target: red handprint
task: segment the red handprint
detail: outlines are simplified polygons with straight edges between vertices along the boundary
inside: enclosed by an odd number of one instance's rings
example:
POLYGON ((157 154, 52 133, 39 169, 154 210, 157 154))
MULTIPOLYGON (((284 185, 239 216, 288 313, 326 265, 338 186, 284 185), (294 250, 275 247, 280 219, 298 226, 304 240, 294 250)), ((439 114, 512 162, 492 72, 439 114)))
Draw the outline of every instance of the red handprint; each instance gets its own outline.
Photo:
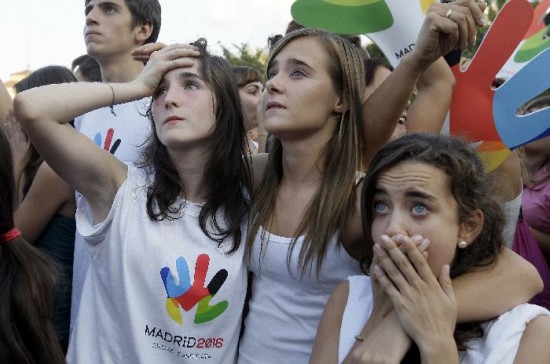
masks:
POLYGON ((496 75, 514 51, 529 27, 533 17, 533 9, 527 0, 510 0, 502 9, 489 30, 475 55, 466 70, 462 71, 459 64, 452 68, 456 78, 456 85, 451 103, 450 116, 450 128, 451 134, 464 136, 472 142, 481 142, 477 149, 486 164, 487 170, 492 170, 499 166, 508 156, 510 152, 500 139, 495 127, 493 115, 493 102, 494 92, 491 87, 496 75))

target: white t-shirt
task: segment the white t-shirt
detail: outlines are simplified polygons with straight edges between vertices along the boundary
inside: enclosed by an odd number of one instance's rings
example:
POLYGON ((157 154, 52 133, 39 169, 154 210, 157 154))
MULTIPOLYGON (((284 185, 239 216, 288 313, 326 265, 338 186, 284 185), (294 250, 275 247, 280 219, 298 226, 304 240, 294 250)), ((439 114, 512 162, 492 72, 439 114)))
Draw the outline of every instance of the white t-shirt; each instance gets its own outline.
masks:
MULTIPOLYGON (((77 226, 84 238, 91 259, 83 289, 80 310, 75 322, 67 358, 68 363, 235 363, 246 286, 247 272, 243 261, 244 239, 236 252, 228 254, 229 242, 219 246, 202 232, 198 221, 201 205, 181 200, 186 205, 178 219, 159 222, 150 219, 146 211, 147 188, 150 184, 144 170, 130 166, 127 179, 117 193, 106 220, 94 225, 88 208, 79 205, 76 214, 77 226)), ((221 215, 217 222, 223 222, 221 215)))
MULTIPOLYGON (((150 103, 150 98, 143 99, 113 106, 116 116, 112 114, 109 107, 100 108, 75 118, 75 128, 102 148, 109 151, 120 160, 127 164, 136 164, 140 159, 144 144, 151 133, 151 123, 145 115, 150 103)), ((71 303, 71 331, 77 315, 83 286, 90 259, 82 237, 77 230, 75 237, 75 247, 73 269, 73 277, 71 303)), ((81 195, 77 191, 76 196, 77 203, 81 199, 81 195)))
MULTIPOLYGON (((483 338, 468 341, 469 350, 459 352, 461 364, 513 364, 524 331, 528 322, 541 315, 550 316, 550 312, 539 306, 528 304, 521 304, 495 319, 482 324, 485 334, 483 338)), ((343 361, 351 349, 354 343, 354 336, 361 332, 371 314, 373 303, 372 289, 370 277, 363 275, 349 277, 349 294, 342 320, 339 344, 339 364, 343 361)))
POLYGON ((344 248, 338 245, 335 236, 331 239, 319 276, 314 266, 311 272, 306 271, 303 277, 297 263, 303 239, 299 238, 294 248, 289 268, 287 264, 288 249, 292 239, 266 233, 265 237, 269 239, 267 244, 261 242, 262 232, 258 232, 255 240, 248 268, 253 274, 249 312, 245 320, 245 326, 239 349, 238 363, 286 364, 291 363, 308 363, 317 329, 322 313, 330 295, 335 286, 345 280, 348 275, 360 273, 359 263, 347 254, 344 248))

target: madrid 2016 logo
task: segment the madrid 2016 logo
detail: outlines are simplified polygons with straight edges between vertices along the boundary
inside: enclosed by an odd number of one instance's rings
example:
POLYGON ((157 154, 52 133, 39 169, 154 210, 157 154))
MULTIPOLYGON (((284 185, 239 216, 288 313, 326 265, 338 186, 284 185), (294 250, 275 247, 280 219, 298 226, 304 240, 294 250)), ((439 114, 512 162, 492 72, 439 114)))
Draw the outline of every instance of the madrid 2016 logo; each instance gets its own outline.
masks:
POLYGON ((218 271, 207 285, 205 285, 206 276, 208 271, 210 257, 206 254, 200 254, 196 260, 194 278, 191 285, 189 268, 186 259, 180 256, 176 261, 176 265, 178 280, 178 285, 175 281, 174 276, 169 268, 165 267, 161 269, 160 274, 167 294, 166 305, 167 312, 172 319, 179 324, 183 324, 183 319, 180 308, 188 312, 197 305, 194 321, 195 324, 201 324, 213 320, 221 315, 228 308, 229 304, 226 300, 221 301, 211 306, 210 302, 224 283, 229 273, 224 268, 218 271))

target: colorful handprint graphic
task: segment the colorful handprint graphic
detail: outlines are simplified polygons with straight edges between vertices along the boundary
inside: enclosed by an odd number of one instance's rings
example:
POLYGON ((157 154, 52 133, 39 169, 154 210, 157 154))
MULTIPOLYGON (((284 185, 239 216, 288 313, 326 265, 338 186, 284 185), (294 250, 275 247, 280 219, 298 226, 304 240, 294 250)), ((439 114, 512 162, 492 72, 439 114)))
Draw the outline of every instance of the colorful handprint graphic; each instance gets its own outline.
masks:
POLYGON ((166 305, 167 312, 172 319, 179 324, 183 324, 183 318, 180 311, 180 307, 185 311, 190 311, 193 307, 197 306, 194 321, 195 324, 201 324, 213 320, 223 314, 230 304, 225 300, 212 305, 209 304, 213 298, 227 279, 228 273, 225 269, 220 269, 206 286, 205 282, 209 267, 210 257, 206 254, 200 254, 196 260, 194 277, 191 285, 189 268, 186 259, 181 257, 176 260, 176 266, 178 281, 177 285, 174 276, 168 267, 162 268, 160 272, 161 278, 167 294, 166 305))
POLYGON ((496 129, 493 114, 493 105, 494 91, 491 86, 497 74, 523 37, 531 22, 533 11, 528 1, 524 0, 510 0, 502 9, 487 33, 477 52, 466 69, 462 71, 459 64, 452 68, 456 78, 456 84, 451 103, 450 114, 450 128, 451 134, 464 136, 473 142, 479 143, 477 149, 486 166, 489 171, 496 169, 511 153, 502 141, 496 129))
POLYGON ((121 141, 120 139, 115 140, 114 144, 113 142, 114 130, 115 129, 109 128, 106 135, 104 141, 100 132, 96 133, 94 140, 95 144, 114 155, 116 151, 120 145, 121 141))

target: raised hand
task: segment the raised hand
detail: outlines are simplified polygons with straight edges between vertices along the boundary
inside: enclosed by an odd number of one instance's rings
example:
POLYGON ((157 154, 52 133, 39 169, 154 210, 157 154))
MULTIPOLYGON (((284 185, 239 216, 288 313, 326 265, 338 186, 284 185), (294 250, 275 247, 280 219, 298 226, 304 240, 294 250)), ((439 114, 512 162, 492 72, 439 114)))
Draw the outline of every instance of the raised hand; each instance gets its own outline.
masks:
POLYGON ((485 24, 483 15, 483 11, 487 5, 483 2, 477 3, 472 0, 457 0, 450 4, 433 3, 428 10, 417 40, 415 48, 413 52, 422 64, 426 67, 440 57, 457 48, 464 49, 474 45, 476 40, 476 26, 482 26, 485 24))
POLYGON ((150 57, 153 52, 161 50, 167 46, 166 44, 159 42, 155 42, 157 43, 148 43, 139 47, 134 50, 131 54, 136 61, 140 61, 144 63, 148 62, 150 57))
POLYGON ((201 55, 196 47, 188 44, 174 44, 157 50, 154 46, 141 51, 143 55, 151 51, 147 64, 143 70, 133 82, 145 87, 149 95, 153 94, 160 82, 164 74, 171 70, 179 68, 185 68, 192 67, 195 63, 194 57, 201 55))

